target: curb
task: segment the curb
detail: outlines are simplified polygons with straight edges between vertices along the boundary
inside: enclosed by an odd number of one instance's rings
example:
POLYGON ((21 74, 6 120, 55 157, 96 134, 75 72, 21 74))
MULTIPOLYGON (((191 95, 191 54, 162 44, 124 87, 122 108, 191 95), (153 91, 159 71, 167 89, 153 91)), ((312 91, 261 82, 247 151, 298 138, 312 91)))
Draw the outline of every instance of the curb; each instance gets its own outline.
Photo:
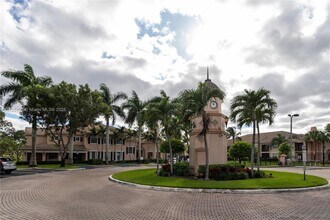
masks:
POLYGON ((312 187, 304 188, 282 189, 260 189, 242 190, 236 189, 232 190, 228 189, 202 189, 182 188, 164 187, 154 186, 144 185, 127 182, 115 179, 112 175, 108 177, 109 181, 111 181, 124 185, 141 189, 145 189, 158 191, 175 192, 180 192, 201 193, 212 193, 233 194, 265 194, 284 193, 297 192, 316 191, 328 189, 330 188, 330 185, 329 180, 327 185, 312 187))

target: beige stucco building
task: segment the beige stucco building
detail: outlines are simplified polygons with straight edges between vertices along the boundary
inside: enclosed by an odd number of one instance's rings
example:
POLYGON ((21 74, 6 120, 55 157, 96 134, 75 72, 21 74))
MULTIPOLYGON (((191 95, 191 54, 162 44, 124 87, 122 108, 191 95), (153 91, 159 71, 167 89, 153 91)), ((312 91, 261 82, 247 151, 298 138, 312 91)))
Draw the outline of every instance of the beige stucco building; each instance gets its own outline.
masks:
MULTIPOLYGON (((74 141, 73 148, 73 157, 75 162, 86 161, 90 159, 101 159, 105 161, 106 143, 104 135, 93 135, 88 132, 83 132, 83 134, 77 133, 72 140, 74 141)), ((112 139, 110 138, 109 151, 109 160, 114 162, 117 161, 131 161, 136 160, 138 151, 138 138, 112 139)), ((60 157, 59 150, 52 139, 42 130, 38 128, 36 142, 37 147, 36 152, 36 158, 38 162, 45 161, 60 161, 60 157)), ((142 148, 141 150, 143 159, 156 159, 156 155, 157 151, 154 143, 142 140, 142 148)), ((23 149, 23 161, 30 161, 32 140, 32 128, 25 128, 25 132, 27 140, 27 144, 23 149)), ((67 140, 66 133, 63 138, 66 143, 67 140)), ((159 155, 162 157, 165 155, 161 154, 159 155)), ((85 131, 89 131, 86 127, 85 131)))
MULTIPOLYGON (((302 158, 303 152, 303 146, 306 146, 306 151, 307 161, 314 161, 321 162, 323 159, 323 144, 319 142, 315 143, 310 142, 306 143, 304 140, 304 134, 298 134, 292 133, 292 145, 293 161, 302 161, 303 157, 302 158)), ((261 157, 264 159, 274 158, 278 158, 278 146, 271 146, 271 140, 279 134, 287 139, 290 144, 290 132, 282 131, 275 131, 273 132, 268 132, 260 133, 261 157)), ((325 161, 330 163, 330 141, 325 144, 325 161)), ((252 134, 247 134, 249 135, 244 135, 239 137, 243 140, 241 141, 247 142, 252 144, 252 134)), ((228 139, 228 146, 232 145, 232 139, 228 139)), ((256 141, 255 146, 257 146, 257 134, 256 137, 256 141)))

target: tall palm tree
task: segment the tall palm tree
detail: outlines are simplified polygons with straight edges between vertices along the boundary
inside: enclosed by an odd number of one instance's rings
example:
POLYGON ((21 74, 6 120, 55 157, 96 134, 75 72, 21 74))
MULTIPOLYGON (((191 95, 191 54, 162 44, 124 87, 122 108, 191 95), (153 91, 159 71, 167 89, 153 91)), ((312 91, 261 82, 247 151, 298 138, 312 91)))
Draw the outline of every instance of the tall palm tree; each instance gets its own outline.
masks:
POLYGON ((158 140, 160 140, 159 135, 160 131, 160 127, 159 123, 161 119, 160 115, 157 114, 157 106, 155 105, 155 101, 149 103, 146 108, 145 120, 149 131, 145 137, 144 137, 146 140, 153 141, 155 145, 156 149, 156 161, 157 167, 156 171, 158 174, 159 170, 159 149, 158 140))
POLYGON ((323 147, 322 148, 322 161, 324 167, 325 165, 325 143, 329 141, 330 139, 330 137, 325 133, 327 132, 319 131, 318 134, 318 138, 317 136, 318 141, 322 143, 323 147))
POLYGON ((253 131, 252 141, 251 154, 251 168, 253 174, 254 162, 254 155, 255 139, 256 127, 259 123, 257 119, 258 110, 264 106, 264 108, 268 108, 275 109, 277 106, 276 102, 270 97, 270 91, 262 88, 256 91, 244 89, 245 94, 236 96, 231 102, 230 109, 231 112, 230 117, 233 122, 237 122, 238 127, 241 128, 244 126, 242 125, 251 126, 252 123, 253 131))
POLYGON ((205 180, 209 180, 209 155, 207 137, 207 133, 209 129, 209 125, 210 121, 209 117, 206 113, 205 108, 210 100, 213 98, 218 98, 223 100, 225 96, 224 92, 217 88, 212 88, 205 83, 199 83, 199 87, 195 90, 191 89, 192 90, 185 90, 180 94, 180 98, 184 106, 185 112, 189 118, 194 115, 202 116, 202 129, 198 136, 199 138, 203 138, 205 147, 205 165, 206 167, 205 180))
POLYGON ((165 132, 166 140, 167 140, 169 144, 170 156, 170 171, 172 175, 173 173, 173 155, 172 148, 170 140, 173 135, 174 135, 175 131, 175 129, 171 128, 172 120, 176 112, 176 105, 170 98, 162 89, 160 92, 160 97, 156 98, 152 101, 149 102, 153 104, 151 104, 154 111, 155 116, 158 118, 162 127, 165 132), (156 100, 158 101, 153 101, 156 100))
MULTIPOLYGON (((23 104, 23 100, 26 99, 28 102, 28 107, 31 109, 37 109, 38 99, 38 95, 41 89, 45 88, 52 84, 52 80, 49 76, 43 77, 39 77, 35 76, 33 69, 30 65, 26 64, 25 63, 23 71, 19 70, 7 70, 2 72, 1 75, 13 81, 0 86, 0 96, 4 96, 10 94, 4 105, 4 109, 10 109, 14 104, 19 103, 23 104)), ((31 158, 29 166, 37 166, 36 155, 36 143, 37 121, 37 115, 35 111, 31 111, 31 120, 28 121, 32 124, 32 149, 31 158)))
POLYGON ((241 132, 237 132, 235 127, 229 127, 226 129, 227 135, 228 133, 227 138, 232 138, 233 144, 233 145, 235 144, 235 140, 241 141, 240 140, 242 139, 238 136, 241 135, 241 132))
POLYGON ((319 132, 318 130, 311 130, 313 131, 309 131, 306 135, 305 133, 304 139, 306 143, 311 143, 312 148, 313 146, 314 156, 314 161, 316 161, 317 146, 316 145, 318 144, 319 132))
POLYGON ((147 102, 141 100, 135 91, 133 89, 132 93, 132 97, 131 97, 122 105, 122 109, 127 109, 128 111, 127 116, 125 122, 129 124, 130 128, 136 121, 138 128, 138 161, 140 160, 141 154, 141 135, 144 123, 143 111, 145 107, 147 104, 147 102))
POLYGON ((268 122, 270 126, 271 125, 273 124, 275 115, 275 109, 277 105, 275 101, 276 100, 270 99, 268 103, 267 104, 263 104, 258 107, 256 111, 256 119, 258 143, 257 165, 257 169, 259 172, 260 168, 260 159, 261 155, 260 136, 260 125, 258 124, 268 122))
POLYGON ((106 164, 109 164, 109 133, 110 133, 109 129, 110 125, 109 124, 110 118, 112 118, 112 125, 114 125, 116 121, 116 115, 120 116, 123 119, 125 119, 125 114, 122 108, 116 104, 119 100, 123 100, 127 99, 127 95, 125 93, 121 92, 114 94, 111 93, 109 87, 107 87, 103 82, 100 86, 101 94, 104 106, 104 112, 103 114, 106 120, 106 152, 105 156, 106 164))

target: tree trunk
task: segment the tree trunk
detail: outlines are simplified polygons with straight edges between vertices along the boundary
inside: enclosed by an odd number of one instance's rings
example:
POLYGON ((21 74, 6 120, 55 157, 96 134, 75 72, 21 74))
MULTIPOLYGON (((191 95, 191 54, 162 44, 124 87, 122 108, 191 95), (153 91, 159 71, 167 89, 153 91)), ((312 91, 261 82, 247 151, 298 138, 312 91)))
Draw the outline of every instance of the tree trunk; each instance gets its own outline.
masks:
POLYGON ((260 132, 259 127, 259 123, 257 120, 257 132, 258 142, 257 157, 257 170, 259 173, 260 169, 260 149, 261 151, 260 146, 260 132))
POLYGON ((32 128, 32 142, 31 157, 29 165, 29 167, 35 167, 37 166, 36 155, 36 142, 37 130, 37 126, 36 117, 37 116, 33 115, 32 128))
POLYGON ((138 160, 139 162, 142 156, 141 149, 142 151, 141 147, 142 143, 141 142, 141 130, 142 130, 139 126, 138 130, 139 129, 138 139, 139 141, 138 151, 139 150, 138 160))
POLYGON ((325 142, 323 142, 323 151, 322 149, 323 162, 322 161, 324 167, 325 165, 325 142))
POLYGON ((204 135, 202 136, 204 136, 205 152, 205 169, 206 167, 205 176, 205 180, 209 180, 209 156, 208 145, 206 133, 204 133, 204 135))
MULTIPOLYGON (((254 153, 255 137, 255 121, 253 118, 253 133, 252 140, 251 155, 251 173, 253 177, 254 161, 254 153)), ((255 112, 254 114, 254 119, 255 117, 255 112)))
POLYGON ((109 164, 109 155, 108 157, 109 153, 109 134, 110 136, 109 132, 110 134, 109 129, 109 117, 107 117, 106 120, 106 151, 105 158, 106 164, 109 164))
POLYGON ((65 167, 65 156, 62 156, 61 160, 61 164, 60 167, 65 167))
POLYGON ((69 146, 69 160, 68 164, 72 164, 71 165, 74 163, 73 160, 73 143, 74 145, 73 139, 73 135, 72 135, 69 140, 70 141, 69 146))
POLYGON ((159 152, 158 141, 156 140, 158 140, 157 136, 158 138, 157 130, 155 130, 155 134, 156 138, 155 140, 156 152, 156 156, 157 170, 156 171, 158 175, 159 169, 159 152))
POLYGON ((170 170, 172 176, 173 174, 173 153, 170 138, 171 140, 171 136, 167 135, 169 144, 170 156, 170 170))

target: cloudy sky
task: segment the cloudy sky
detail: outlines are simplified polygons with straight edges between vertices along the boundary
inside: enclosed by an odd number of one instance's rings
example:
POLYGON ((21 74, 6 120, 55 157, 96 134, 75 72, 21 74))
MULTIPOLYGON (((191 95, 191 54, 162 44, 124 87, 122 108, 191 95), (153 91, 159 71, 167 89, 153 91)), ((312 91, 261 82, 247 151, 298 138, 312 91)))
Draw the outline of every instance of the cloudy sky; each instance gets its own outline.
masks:
MULTIPOLYGON (((223 111, 228 116, 230 102, 234 96, 242 93, 244 89, 257 89, 263 87, 271 91, 271 95, 278 103, 277 115, 274 126, 261 126, 262 131, 289 130, 290 122, 288 114, 299 113, 300 117, 294 118, 293 129, 294 133, 305 133, 313 126, 323 129, 326 123, 330 123, 330 91, 329 52, 330 24, 328 14, 330 8, 328 0, 308 1, 238 1, 214 1, 210 0, 200 1, 155 1, 57 0, 31 1, 17 0, 13 1, 1 1, 0 70, 13 69, 22 70, 24 63, 31 64, 37 76, 46 75, 51 76, 56 83, 63 80, 77 84, 90 84, 92 88, 98 89, 100 83, 106 83, 113 92, 123 91, 130 95, 134 89, 143 100, 159 94, 160 89, 165 90, 171 97, 175 97, 181 90, 195 88, 197 83, 206 79, 206 66, 210 67, 210 77, 227 95, 223 105, 223 111)), ((28 124, 18 119, 18 108, 6 112, 7 119, 13 122, 16 128, 22 128, 28 124)), ((250 133, 252 128, 243 128, 243 133, 250 133)), ((0 77, 1 84, 6 83, 6 79, 0 77)), ((236 126, 233 122, 228 126, 236 126)))

